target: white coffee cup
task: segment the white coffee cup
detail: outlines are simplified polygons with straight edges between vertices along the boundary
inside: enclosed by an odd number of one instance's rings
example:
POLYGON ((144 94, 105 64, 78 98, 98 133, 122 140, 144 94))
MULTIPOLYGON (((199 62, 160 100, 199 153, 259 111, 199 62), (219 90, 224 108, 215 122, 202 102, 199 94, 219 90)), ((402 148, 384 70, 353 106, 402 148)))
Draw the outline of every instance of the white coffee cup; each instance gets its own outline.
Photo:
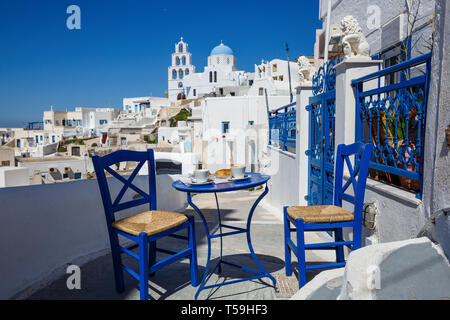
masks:
POLYGON ((197 183, 200 183, 207 182, 209 174, 209 170, 205 169, 201 170, 195 170, 193 174, 194 181, 197 183))
POLYGON ((245 175, 245 171, 246 167, 244 166, 233 166, 231 167, 232 173, 232 177, 236 179, 240 179, 244 178, 245 175))

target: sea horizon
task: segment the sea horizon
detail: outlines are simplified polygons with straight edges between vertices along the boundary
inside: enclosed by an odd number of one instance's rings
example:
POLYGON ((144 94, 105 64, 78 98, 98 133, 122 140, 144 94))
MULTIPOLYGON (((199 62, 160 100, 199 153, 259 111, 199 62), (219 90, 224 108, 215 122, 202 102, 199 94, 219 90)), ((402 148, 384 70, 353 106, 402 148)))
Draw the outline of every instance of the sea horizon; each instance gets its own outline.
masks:
POLYGON ((22 128, 26 127, 27 123, 27 121, 21 120, 0 120, 0 128, 22 128))

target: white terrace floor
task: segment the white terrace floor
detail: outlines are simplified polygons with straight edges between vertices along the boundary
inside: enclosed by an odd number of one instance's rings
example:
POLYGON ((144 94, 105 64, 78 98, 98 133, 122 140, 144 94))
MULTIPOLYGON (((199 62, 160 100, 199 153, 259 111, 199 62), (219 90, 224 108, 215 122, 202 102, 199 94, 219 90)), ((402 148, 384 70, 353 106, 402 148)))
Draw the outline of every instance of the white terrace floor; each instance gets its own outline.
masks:
MULTIPOLYGON (((275 292, 268 278, 228 285, 223 287, 204 290, 199 294, 199 299, 224 300, 228 299, 239 300, 265 300, 288 299, 298 290, 298 286, 296 269, 297 265, 295 257, 293 261, 294 273, 292 277, 286 277, 284 267, 283 223, 276 216, 262 206, 258 206, 253 217, 251 229, 251 236, 254 249, 262 265, 277 279, 278 293, 275 292)), ((64 276, 42 289, 33 294, 29 299, 139 299, 139 291, 138 282, 125 272, 125 282, 126 292, 119 294, 115 292, 111 255, 105 255, 81 266, 81 290, 68 290, 66 284, 68 274, 64 276)), ((158 272, 149 281, 150 300, 178 299, 188 300, 193 299, 197 288, 191 287, 189 279, 189 260, 185 260, 169 265, 158 272)), ((222 215, 222 223, 241 227, 245 227, 249 210, 261 191, 220 194, 219 199, 222 215)), ((225 260, 257 269, 256 265, 251 258, 248 248, 245 234, 240 234, 222 239, 224 247, 223 254, 225 260)), ((211 231, 217 229, 217 220, 216 207, 214 195, 196 195, 193 200, 206 216, 211 231)), ((207 243, 203 226, 200 219, 196 216, 197 247, 200 279, 203 274, 206 263, 207 251, 207 243)), ((216 273, 209 279, 208 284, 218 283, 253 275, 239 269, 224 265, 220 276, 216 273)), ((307 263, 332 261, 334 257, 334 252, 316 251, 308 251, 307 256, 307 263)), ((158 241, 158 246, 163 248, 180 249, 185 248, 186 242, 170 238, 158 241)), ((220 239, 212 239, 212 267, 220 251, 220 239)), ((317 234, 308 233, 307 242, 313 243, 323 241, 317 234)), ((123 254, 125 263, 137 270, 136 261, 123 254)), ((312 272, 307 275, 309 281, 318 273, 312 272)), ((193 209, 188 208, 185 213, 194 214, 193 209)))

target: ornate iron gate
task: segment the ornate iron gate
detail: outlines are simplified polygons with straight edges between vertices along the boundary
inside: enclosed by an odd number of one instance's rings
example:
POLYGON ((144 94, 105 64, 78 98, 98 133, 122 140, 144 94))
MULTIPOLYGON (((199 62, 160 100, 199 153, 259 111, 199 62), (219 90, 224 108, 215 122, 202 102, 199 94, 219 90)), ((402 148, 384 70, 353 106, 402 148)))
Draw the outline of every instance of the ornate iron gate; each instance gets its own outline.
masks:
POLYGON ((333 203, 334 180, 334 164, 335 120, 335 104, 336 92, 335 88, 336 80, 335 62, 331 60, 323 65, 318 71, 313 79, 313 95, 309 101, 310 105, 306 108, 309 112, 309 147, 305 154, 309 157, 308 195, 305 197, 309 205, 321 205, 333 203))

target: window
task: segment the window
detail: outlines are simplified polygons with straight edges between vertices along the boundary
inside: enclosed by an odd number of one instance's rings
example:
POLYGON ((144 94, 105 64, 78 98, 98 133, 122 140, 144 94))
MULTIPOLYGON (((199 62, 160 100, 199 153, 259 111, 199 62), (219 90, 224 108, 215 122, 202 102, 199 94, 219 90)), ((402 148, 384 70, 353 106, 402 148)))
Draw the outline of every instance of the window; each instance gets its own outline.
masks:
POLYGON ((217 71, 215 71, 214 74, 214 82, 217 82, 217 71))
POLYGON ((178 57, 176 57, 176 65, 180 65, 180 58, 178 57))
POLYGON ((135 112, 137 113, 139 110, 139 106, 137 105, 135 105, 135 112))
POLYGON ((193 96, 196 96, 196 89, 193 89, 193 96))
POLYGON ((234 97, 235 96, 235 92, 230 92, 230 95, 234 97))
POLYGON ((222 94, 223 96, 224 92, 223 88, 220 88, 219 90, 221 96, 222 94))
POLYGON ((229 64, 230 64, 230 60, 229 56, 226 60, 226 63, 229 64))
POLYGON ((213 81, 213 75, 212 71, 210 71, 209 76, 209 82, 212 83, 213 81))
POLYGON ((279 81, 283 81, 284 79, 284 77, 283 76, 279 76, 278 80, 279 78, 279 81))
MULTIPOLYGON (((398 73, 394 73, 396 72, 390 74, 385 77, 385 81, 387 85, 392 85, 398 82, 399 82, 399 77, 398 73)), ((400 55, 396 55, 388 59, 386 59, 384 63, 386 68, 393 66, 399 63, 400 61, 400 55)))
POLYGON ((2 161, 1 164, 2 167, 6 166, 10 166, 10 161, 2 161))
POLYGON ((55 120, 55 125, 59 126, 57 125, 59 125, 59 120, 55 120))
POLYGON ((172 79, 177 79, 177 72, 178 71, 174 70, 172 72, 172 79))
POLYGON ((35 136, 35 142, 38 143, 39 141, 39 137, 37 136, 35 136))
POLYGON ((99 120, 99 124, 102 125, 106 124, 109 122, 106 120, 99 120))
POLYGON ((183 71, 184 70, 180 69, 178 75, 179 73, 179 78, 182 79, 183 79, 183 71))
POLYGON ((278 78, 275 76, 273 78, 274 81, 277 81, 278 78))
POLYGON ((67 173, 63 173, 63 179, 68 179, 69 178, 69 174, 67 173))
POLYGON ((183 49, 183 44, 179 44, 178 49, 179 52, 183 52, 183 51, 184 47, 183 49))
POLYGON ((252 126, 254 125, 254 121, 248 121, 248 123, 251 127, 252 126))
POLYGON ((182 65, 186 65, 186 58, 184 55, 182 58, 182 65))
POLYGON ((21 143, 19 139, 17 141, 17 147, 20 148, 21 147, 21 143))
POLYGON ((272 72, 276 73, 277 71, 277 64, 273 64, 272 67, 272 72))
POLYGON ((259 88, 259 96, 263 96, 264 94, 264 88, 259 88))
POLYGON ((229 132, 230 126, 230 122, 222 122, 222 134, 227 134, 229 132))
POLYGON ((189 75, 189 69, 185 69, 185 76, 189 75))
POLYGON ((53 134, 52 139, 52 143, 55 143, 55 136, 53 134))
POLYGON ((77 172, 75 173, 74 174, 74 179, 81 179, 82 177, 82 173, 81 172, 77 172))

